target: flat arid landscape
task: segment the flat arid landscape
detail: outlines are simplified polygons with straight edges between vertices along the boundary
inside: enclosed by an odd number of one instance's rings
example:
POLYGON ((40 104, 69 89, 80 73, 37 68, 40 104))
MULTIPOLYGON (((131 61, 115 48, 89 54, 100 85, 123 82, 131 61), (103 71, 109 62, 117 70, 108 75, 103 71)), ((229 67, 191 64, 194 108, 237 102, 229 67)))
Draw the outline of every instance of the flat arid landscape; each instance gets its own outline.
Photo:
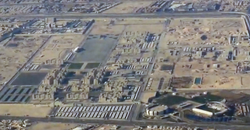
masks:
POLYGON ((213 129, 248 130, 250 118, 250 89, 249 85, 250 59, 250 26, 249 9, 250 1, 244 0, 239 1, 231 0, 220 1, 216 0, 177 0, 173 1, 163 0, 138 0, 134 1, 128 0, 58 0, 54 1, 46 0, 28 0, 10 1, 0 1, 0 122, 0 130, 10 130, 14 129, 23 130, 209 130, 213 129))

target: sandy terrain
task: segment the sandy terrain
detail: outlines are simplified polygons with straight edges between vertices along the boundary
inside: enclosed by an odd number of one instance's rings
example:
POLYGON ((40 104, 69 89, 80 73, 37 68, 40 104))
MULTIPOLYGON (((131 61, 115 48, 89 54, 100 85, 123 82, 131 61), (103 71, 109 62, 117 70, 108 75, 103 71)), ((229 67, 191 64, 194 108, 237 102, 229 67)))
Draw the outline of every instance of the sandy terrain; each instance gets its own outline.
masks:
POLYGON ((164 21, 164 19, 144 19, 128 18, 126 19, 96 19, 96 21, 94 25, 90 34, 121 34, 126 26, 125 32, 126 31, 143 32, 147 31, 148 33, 149 29, 151 33, 161 33, 163 30, 164 25, 162 24, 164 21), (110 25, 110 21, 112 20, 115 21, 114 24, 115 25, 110 25))
POLYGON ((94 25, 94 27, 92 29, 91 34, 121 34, 124 28, 124 25, 119 25, 109 26, 106 24, 107 25, 101 24, 103 25, 94 25))
POLYGON ((151 1, 137 1, 139 2, 134 1, 132 2, 125 2, 119 5, 108 10, 103 12, 104 13, 132 13, 138 9, 141 8, 145 7, 149 5, 151 5, 149 4, 153 2, 151 1))
POLYGON ((72 124, 56 123, 40 123, 33 125, 26 130, 69 130, 74 128, 79 125, 77 124, 72 124))
MULTIPOLYGON (((43 42, 46 38, 36 37, 25 37, 24 40, 13 40, 13 39, 7 43, 5 47, 1 46, 0 49, 0 74, 0 84, 2 84, 11 78, 16 72, 29 58, 42 44, 43 42)), ((22 37, 16 37, 19 38, 24 38, 22 37)))
POLYGON ((84 36, 82 35, 69 35, 65 36, 52 36, 51 38, 46 44, 45 48, 37 55, 33 61, 35 63, 43 63, 43 64, 50 61, 55 61, 62 60, 66 54, 65 53, 66 51, 70 52, 73 49, 79 45, 84 38, 84 36))
POLYGON ((163 30, 163 25, 159 24, 155 25, 147 24, 149 25, 128 25, 126 29, 126 30, 135 31, 143 32, 147 31, 151 33, 161 33, 163 30))
POLYGON ((214 43, 227 44, 228 42, 227 38, 231 35, 245 35, 246 33, 245 27, 243 25, 243 20, 241 19, 226 18, 222 19, 207 19, 203 18, 205 19, 177 19, 171 20, 167 34, 166 40, 170 42, 177 42, 180 44, 193 44, 203 42, 208 42, 214 44, 214 43), (202 40, 200 37, 204 35, 208 36, 206 40, 202 40))
POLYGON ((37 106, 26 104, 0 104, 0 115, 4 115, 9 114, 11 116, 22 116, 39 117, 46 117, 49 113, 51 109, 51 107, 43 106, 37 106))
POLYGON ((242 84, 241 83, 241 77, 235 76, 219 76, 209 75, 211 76, 207 76, 203 77, 202 84, 203 85, 193 85, 192 88, 220 88, 224 89, 229 88, 229 89, 236 88, 234 89, 241 88, 242 84))
POLYGON ((195 79, 197 77, 202 77, 203 79, 201 85, 192 85, 192 88, 201 89, 205 88, 208 89, 219 88, 223 89, 242 88, 246 88, 249 84, 247 80, 249 76, 241 74, 236 74, 236 66, 240 60, 241 61, 247 58, 246 53, 248 52, 247 45, 246 41, 239 39, 240 42, 238 47, 239 51, 236 61, 230 62, 226 61, 229 52, 232 48, 229 43, 228 36, 236 36, 237 39, 239 35, 240 36, 246 36, 246 28, 242 19, 230 18, 216 19, 218 18, 202 18, 200 19, 187 18, 183 19, 170 19, 170 24, 165 28, 164 32, 161 37, 157 59, 156 69, 155 72, 158 75, 151 76, 154 80, 159 79, 160 72, 159 67, 163 62, 161 61, 166 60, 170 63, 175 63, 174 76, 178 77, 187 76, 191 76, 195 79), (199 53, 192 53, 192 61, 188 61, 190 57, 187 55, 185 56, 179 55, 183 53, 184 48, 192 48, 196 47, 201 48, 208 46, 215 46, 217 51, 218 50, 222 51, 216 61, 213 61, 212 58, 214 56, 214 52, 208 52, 202 59, 199 53), (206 35, 206 40, 202 39, 202 35, 206 35), (176 55, 177 50, 180 54, 176 55), (171 54, 171 51, 174 52, 174 55, 171 54), (205 44, 210 43, 212 44, 205 44))
POLYGON ((116 19, 116 24, 124 24, 126 25, 131 24, 138 25, 153 24, 151 25, 158 24, 163 24, 165 20, 166 19, 158 18, 151 19, 145 18, 133 18, 119 19, 120 18, 116 19))

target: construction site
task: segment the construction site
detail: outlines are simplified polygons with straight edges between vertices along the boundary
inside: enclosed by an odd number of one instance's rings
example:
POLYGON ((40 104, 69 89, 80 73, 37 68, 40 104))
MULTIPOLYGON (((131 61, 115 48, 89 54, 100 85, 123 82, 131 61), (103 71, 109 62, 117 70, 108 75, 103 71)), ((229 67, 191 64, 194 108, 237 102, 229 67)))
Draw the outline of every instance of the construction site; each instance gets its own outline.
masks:
POLYGON ((158 84, 161 86, 168 86, 167 90, 180 89, 228 89, 247 88, 246 74, 247 62, 243 62, 249 57, 249 51, 246 47, 248 44, 248 32, 247 25, 243 17, 239 18, 222 18, 218 19, 214 18, 200 18, 170 19, 166 19, 167 28, 161 37, 162 40, 159 45, 159 49, 156 62, 154 68, 153 75, 156 74, 156 76, 150 76, 152 83, 157 82, 154 86, 158 84))

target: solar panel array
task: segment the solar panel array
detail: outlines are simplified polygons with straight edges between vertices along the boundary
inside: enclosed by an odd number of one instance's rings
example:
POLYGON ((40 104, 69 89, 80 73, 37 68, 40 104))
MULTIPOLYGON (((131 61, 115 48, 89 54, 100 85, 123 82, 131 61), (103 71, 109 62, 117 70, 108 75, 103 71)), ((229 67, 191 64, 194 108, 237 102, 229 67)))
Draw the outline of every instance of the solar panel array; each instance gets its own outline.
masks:
POLYGON ((37 91, 37 87, 32 86, 28 87, 16 86, 15 87, 7 86, 8 87, 4 87, 0 92, 0 102, 11 102, 20 103, 24 103, 28 102, 31 97, 31 95, 37 91))
POLYGON ((60 107, 56 110, 55 115, 57 117, 77 118, 88 119, 101 119, 120 120, 127 120, 130 114, 131 108, 132 110, 133 105, 117 105, 113 106, 109 105, 106 106, 102 105, 103 106, 97 105, 99 106, 70 106, 60 107))

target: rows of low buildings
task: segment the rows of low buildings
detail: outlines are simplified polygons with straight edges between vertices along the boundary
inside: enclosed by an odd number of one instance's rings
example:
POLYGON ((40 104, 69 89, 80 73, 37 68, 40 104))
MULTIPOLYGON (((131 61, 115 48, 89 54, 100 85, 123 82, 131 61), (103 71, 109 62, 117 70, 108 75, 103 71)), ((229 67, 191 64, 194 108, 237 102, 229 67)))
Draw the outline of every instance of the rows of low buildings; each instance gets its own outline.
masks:
POLYGON ((84 118, 93 119, 101 119, 120 120, 127 120, 130 114, 130 112, 133 106, 131 105, 100 105, 96 106, 68 106, 55 108, 58 110, 55 110, 54 115, 55 117, 62 118, 77 118, 86 119, 84 118))

